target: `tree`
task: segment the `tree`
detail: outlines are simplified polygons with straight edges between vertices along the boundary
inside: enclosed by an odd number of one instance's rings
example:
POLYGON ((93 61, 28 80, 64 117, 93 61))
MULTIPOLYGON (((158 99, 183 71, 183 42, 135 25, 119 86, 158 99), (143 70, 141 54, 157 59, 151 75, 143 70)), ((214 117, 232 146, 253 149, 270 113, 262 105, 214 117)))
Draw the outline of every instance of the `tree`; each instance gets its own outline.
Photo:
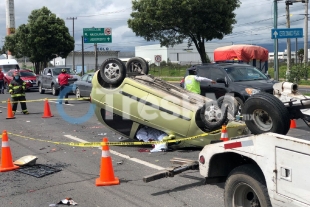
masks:
POLYGON ((241 2, 238 0, 160 0, 133 0, 132 2, 134 11, 130 14, 132 18, 128 20, 128 25, 137 36, 141 36, 148 41, 160 41, 160 45, 167 47, 182 43, 187 38, 189 46, 194 43, 200 55, 202 63, 208 62, 205 47, 205 42, 215 39, 223 39, 224 35, 231 34, 233 27, 232 25, 236 23, 234 10, 239 7, 241 2))
POLYGON ((47 63, 51 60, 57 56, 64 58, 66 58, 70 52, 74 49, 74 40, 65 24, 64 20, 57 17, 46 7, 36 10, 32 11, 28 18, 28 23, 19 26, 15 34, 6 37, 6 42, 9 41, 6 45, 6 49, 10 50, 14 55, 18 55, 25 56, 29 57, 30 61, 35 64, 35 72, 38 73, 43 67, 47 67, 47 63))

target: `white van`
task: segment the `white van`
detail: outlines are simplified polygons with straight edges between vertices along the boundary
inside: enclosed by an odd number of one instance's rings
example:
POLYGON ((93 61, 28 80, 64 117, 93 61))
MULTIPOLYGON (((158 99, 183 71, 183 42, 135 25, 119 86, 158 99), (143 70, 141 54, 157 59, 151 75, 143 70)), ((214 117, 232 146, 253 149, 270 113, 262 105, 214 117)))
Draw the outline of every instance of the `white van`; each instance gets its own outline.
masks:
POLYGON ((13 69, 17 69, 19 70, 20 68, 17 61, 14 59, 0 59, 0 65, 4 74, 6 74, 9 70, 13 69))

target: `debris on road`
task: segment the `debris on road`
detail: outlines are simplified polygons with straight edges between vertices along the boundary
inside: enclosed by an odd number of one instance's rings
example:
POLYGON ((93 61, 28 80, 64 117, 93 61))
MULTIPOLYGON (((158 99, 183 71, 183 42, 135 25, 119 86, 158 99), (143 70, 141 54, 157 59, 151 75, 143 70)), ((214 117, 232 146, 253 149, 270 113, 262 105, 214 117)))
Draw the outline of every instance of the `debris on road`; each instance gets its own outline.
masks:
POLYGON ((22 173, 26 174, 39 178, 43 177, 47 175, 55 173, 61 171, 61 169, 48 166, 40 164, 35 164, 37 165, 27 166, 22 166, 18 169, 16 170, 22 173))
POLYGON ((120 165, 123 164, 123 161, 119 161, 119 162, 116 163, 120 165))
POLYGON ((31 155, 26 155, 28 156, 25 156, 13 162, 15 165, 22 166, 27 165, 29 166, 34 165, 36 164, 36 160, 39 159, 35 156, 31 155))
POLYGON ((78 205, 77 204, 76 202, 71 199, 73 198, 66 198, 62 200, 58 203, 57 204, 74 205, 78 205))

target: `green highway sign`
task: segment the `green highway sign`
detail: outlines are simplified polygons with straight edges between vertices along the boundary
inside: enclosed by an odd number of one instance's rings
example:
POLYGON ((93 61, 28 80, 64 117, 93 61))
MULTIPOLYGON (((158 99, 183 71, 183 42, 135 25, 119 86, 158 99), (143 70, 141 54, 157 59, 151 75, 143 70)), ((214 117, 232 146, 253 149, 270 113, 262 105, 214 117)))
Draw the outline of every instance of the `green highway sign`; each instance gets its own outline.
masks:
POLYGON ((84 43, 112 43, 112 28, 83 28, 83 31, 84 43))

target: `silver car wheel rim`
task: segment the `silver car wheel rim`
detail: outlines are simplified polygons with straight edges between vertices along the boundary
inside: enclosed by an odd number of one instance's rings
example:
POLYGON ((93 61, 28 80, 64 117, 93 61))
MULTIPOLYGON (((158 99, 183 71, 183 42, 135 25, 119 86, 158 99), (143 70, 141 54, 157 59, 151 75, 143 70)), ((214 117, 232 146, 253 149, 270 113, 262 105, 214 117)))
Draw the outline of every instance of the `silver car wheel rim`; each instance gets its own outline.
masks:
POLYGON ((104 69, 104 73, 106 77, 110 80, 114 80, 119 78, 121 75, 121 70, 119 66, 117 64, 113 63, 109 63, 104 69))
POLYGON ((255 193, 254 189, 247 184, 245 183, 239 183, 235 188, 233 194, 233 206, 254 207, 259 207, 261 206, 259 202, 259 200, 256 193, 255 193))
POLYGON ((76 89, 76 98, 80 98, 80 90, 78 89, 76 89))
POLYGON ((253 113, 253 119, 257 127, 263 131, 267 131, 271 130, 273 126, 273 122, 271 118, 268 113, 261 109, 256 109, 253 113))
POLYGON ((205 115, 205 119, 210 122, 217 122, 221 120, 222 118, 222 112, 220 108, 216 105, 210 105, 212 106, 208 106, 205 110, 204 115, 205 115))
POLYGON ((42 92, 42 87, 40 83, 39 88, 39 92, 42 92))
POLYGON ((55 92, 55 87, 53 85, 52 89, 52 93, 54 96, 55 92))

